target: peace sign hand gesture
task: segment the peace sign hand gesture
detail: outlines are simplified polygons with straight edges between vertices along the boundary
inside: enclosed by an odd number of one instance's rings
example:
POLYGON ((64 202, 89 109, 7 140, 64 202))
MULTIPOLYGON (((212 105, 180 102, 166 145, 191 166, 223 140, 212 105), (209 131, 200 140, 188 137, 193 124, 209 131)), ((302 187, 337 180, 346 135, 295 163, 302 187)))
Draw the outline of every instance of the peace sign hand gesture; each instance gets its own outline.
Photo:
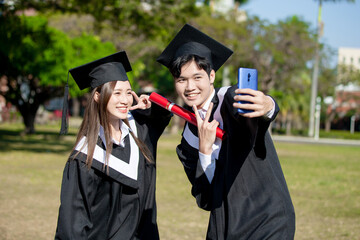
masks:
POLYGON ((140 97, 138 97, 136 93, 133 91, 131 92, 134 98, 137 103, 137 104, 131 107, 130 110, 141 109, 147 109, 151 107, 151 101, 149 100, 149 96, 145 94, 140 95, 140 97))
POLYGON ((193 110, 194 110, 197 122, 198 131, 199 143, 199 151, 204 154, 209 156, 212 152, 212 147, 216 139, 216 130, 219 124, 219 122, 214 119, 210 123, 209 120, 213 107, 213 103, 211 102, 208 110, 204 119, 205 120, 201 119, 201 118, 195 105, 193 105, 193 110))

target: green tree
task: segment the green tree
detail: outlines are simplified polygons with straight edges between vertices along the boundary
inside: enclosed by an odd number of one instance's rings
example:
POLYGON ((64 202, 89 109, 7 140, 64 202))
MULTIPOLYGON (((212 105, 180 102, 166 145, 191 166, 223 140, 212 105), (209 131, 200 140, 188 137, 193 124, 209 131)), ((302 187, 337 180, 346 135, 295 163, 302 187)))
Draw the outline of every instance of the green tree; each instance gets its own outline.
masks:
MULTIPOLYGON (((30 17, 10 15, 0 17, 0 32, 5 34, 0 34, 0 58, 2 63, 0 67, 0 75, 5 75, 8 79, 9 90, 6 95, 7 100, 17 107, 22 116, 25 127, 25 133, 35 133, 34 122, 36 113, 40 105, 43 104, 52 97, 62 95, 68 69, 114 52, 115 50, 113 45, 109 43, 104 44, 94 37, 85 35, 71 40, 68 36, 57 30, 48 27, 46 18, 36 16, 30 17)), ((70 78, 70 96, 77 96, 82 93, 70 78)))
POLYGON ((84 5, 82 1, 76 0, 58 3, 56 7, 51 7, 48 5, 45 9, 51 12, 49 16, 51 25, 76 35, 84 31, 94 34, 100 37, 102 41, 109 41, 114 43, 116 49, 123 49, 127 51, 132 65, 136 66, 135 71, 140 71, 138 76, 140 80, 150 81, 163 93, 170 96, 173 92, 173 84, 171 76, 167 74, 167 70, 155 61, 156 58, 170 41, 177 31, 193 16, 198 15, 200 10, 196 5, 196 0, 150 1, 131 0, 119 1, 89 1, 84 5), (52 10, 61 9, 61 12, 66 12, 66 15, 61 15, 56 21, 52 10), (88 27, 92 24, 93 28, 88 27))
POLYGON ((143 34, 147 38, 154 38, 158 39, 165 36, 167 31, 184 22, 188 16, 197 13, 196 0, 171 0, 167 1, 149 0, 118 0, 104 1, 90 0, 86 1, 82 0, 41 1, 35 0, 17 0, 12 7, 7 6, 4 11, 8 14, 27 9, 32 8, 45 13, 52 13, 56 12, 69 13, 75 13, 80 15, 84 15, 88 14, 94 17, 95 21, 93 22, 96 30, 100 31, 104 25, 109 25, 122 33, 132 34, 134 36, 141 37, 143 34))
POLYGON ((276 24, 267 26, 264 36, 259 38, 260 45, 258 55, 262 61, 257 61, 256 68, 261 69, 263 79, 262 88, 271 91, 283 92, 283 97, 276 98, 282 110, 279 116, 285 129, 287 134, 291 134, 291 129, 295 128, 299 129, 305 127, 301 124, 307 117, 307 102, 309 95, 308 90, 310 86, 310 73, 307 67, 307 63, 312 60, 315 47, 315 36, 311 29, 309 24, 303 21, 294 15, 284 21, 280 21, 276 24))

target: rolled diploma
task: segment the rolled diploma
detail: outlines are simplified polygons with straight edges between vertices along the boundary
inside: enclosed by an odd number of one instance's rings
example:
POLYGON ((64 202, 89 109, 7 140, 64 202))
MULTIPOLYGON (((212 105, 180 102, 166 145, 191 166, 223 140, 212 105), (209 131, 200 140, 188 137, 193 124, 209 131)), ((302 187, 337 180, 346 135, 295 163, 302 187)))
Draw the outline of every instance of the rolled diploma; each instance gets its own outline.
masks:
MULTIPOLYGON (((196 126, 197 126, 197 122, 195 114, 185 109, 170 101, 164 97, 154 92, 152 92, 149 97, 149 100, 175 114, 192 124, 196 126)), ((221 138, 219 139, 223 140, 225 133, 222 129, 218 127, 216 130, 216 137, 221 138)))

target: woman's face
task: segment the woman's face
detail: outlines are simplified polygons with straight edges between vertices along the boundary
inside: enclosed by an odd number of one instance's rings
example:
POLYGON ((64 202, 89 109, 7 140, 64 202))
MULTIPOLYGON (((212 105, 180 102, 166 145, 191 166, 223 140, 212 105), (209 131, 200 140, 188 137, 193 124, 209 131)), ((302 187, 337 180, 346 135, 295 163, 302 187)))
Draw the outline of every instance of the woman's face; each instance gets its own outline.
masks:
POLYGON ((113 120, 126 119, 128 114, 129 110, 133 103, 133 98, 131 86, 129 82, 130 81, 116 81, 112 94, 107 105, 107 109, 109 116, 109 121, 113 120))

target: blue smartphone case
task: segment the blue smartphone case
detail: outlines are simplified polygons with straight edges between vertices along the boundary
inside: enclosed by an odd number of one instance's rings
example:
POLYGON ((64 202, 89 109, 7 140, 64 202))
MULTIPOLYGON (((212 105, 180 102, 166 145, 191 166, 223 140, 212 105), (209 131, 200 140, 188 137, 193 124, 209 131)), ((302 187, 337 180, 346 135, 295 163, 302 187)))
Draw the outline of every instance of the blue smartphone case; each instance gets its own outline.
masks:
MULTIPOLYGON (((256 69, 244 68, 239 68, 238 73, 238 88, 249 88, 255 90, 257 90, 258 82, 257 74, 257 70, 256 69)), ((240 109, 238 109, 238 112, 241 113, 245 113, 252 112, 252 111, 240 109)), ((239 103, 247 103, 249 102, 245 102, 239 101, 239 103)))

